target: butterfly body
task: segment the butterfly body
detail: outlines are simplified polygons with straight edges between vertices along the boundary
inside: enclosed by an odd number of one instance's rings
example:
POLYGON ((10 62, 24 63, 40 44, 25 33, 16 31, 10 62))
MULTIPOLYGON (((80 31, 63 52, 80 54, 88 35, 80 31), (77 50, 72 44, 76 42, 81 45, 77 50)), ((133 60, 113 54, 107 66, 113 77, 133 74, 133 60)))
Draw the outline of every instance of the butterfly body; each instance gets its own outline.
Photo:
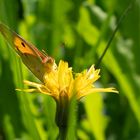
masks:
POLYGON ((16 33, 3 24, 0 23, 0 31, 4 37, 12 47, 18 54, 21 58, 23 62, 38 79, 43 82, 43 77, 46 72, 50 72, 53 68, 54 70, 55 63, 54 59, 51 57, 38 50, 35 46, 28 42, 24 39, 21 37, 16 33))

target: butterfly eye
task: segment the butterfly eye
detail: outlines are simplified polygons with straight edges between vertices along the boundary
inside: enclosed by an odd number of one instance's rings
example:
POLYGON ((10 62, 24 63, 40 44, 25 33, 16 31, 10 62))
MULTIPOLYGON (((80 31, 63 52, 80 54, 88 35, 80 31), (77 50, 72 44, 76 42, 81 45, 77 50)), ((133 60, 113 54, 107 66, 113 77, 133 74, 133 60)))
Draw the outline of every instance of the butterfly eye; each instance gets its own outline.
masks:
POLYGON ((25 45, 22 41, 21 44, 24 48, 25 46, 25 45))

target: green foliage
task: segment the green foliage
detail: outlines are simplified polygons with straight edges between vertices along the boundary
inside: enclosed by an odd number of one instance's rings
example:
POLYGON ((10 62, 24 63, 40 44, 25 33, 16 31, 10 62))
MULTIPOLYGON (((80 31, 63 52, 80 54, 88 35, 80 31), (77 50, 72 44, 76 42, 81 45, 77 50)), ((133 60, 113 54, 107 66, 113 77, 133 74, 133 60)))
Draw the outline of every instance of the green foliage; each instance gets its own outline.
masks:
MULTIPOLYGON (((68 61, 75 71, 79 72, 93 64, 97 63, 114 29, 116 24, 124 9, 128 6, 129 2, 128 0, 120 1, 122 0, 110 0, 106 1, 100 0, 81 0, 77 1, 67 0, 21 0, 0 0, 0 21, 19 33, 24 38, 36 45, 40 50, 44 50, 58 62, 61 59, 68 61)), ((84 98, 78 103, 72 102, 69 117, 68 139, 94 140, 103 140, 107 139, 116 140, 140 140, 140 55, 140 1, 137 0, 121 24, 117 33, 100 66, 101 70, 101 77, 96 86, 110 87, 110 84, 116 87, 119 91, 119 95, 111 93, 92 94, 84 98)), ((0 119, 0 140, 12 140, 16 139, 27 140, 55 140, 58 135, 58 129, 55 123, 55 109, 56 105, 53 99, 47 96, 39 94, 29 94, 15 91, 16 88, 24 88, 23 79, 35 81, 37 80, 21 62, 19 58, 11 48, 7 44, 2 36, 0 34, 0 119)))

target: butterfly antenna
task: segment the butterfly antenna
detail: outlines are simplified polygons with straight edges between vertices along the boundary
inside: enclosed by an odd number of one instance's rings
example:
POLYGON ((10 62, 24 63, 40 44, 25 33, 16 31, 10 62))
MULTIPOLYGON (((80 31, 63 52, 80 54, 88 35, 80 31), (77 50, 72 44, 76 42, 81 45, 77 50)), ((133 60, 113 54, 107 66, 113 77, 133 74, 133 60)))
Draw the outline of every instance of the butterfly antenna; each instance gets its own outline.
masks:
POLYGON ((124 11, 120 17, 116 26, 107 44, 101 56, 100 56, 98 61, 96 65, 94 66, 97 68, 98 68, 102 60, 106 53, 109 48, 110 45, 116 34, 116 32, 117 32, 119 27, 121 23, 124 19, 130 10, 133 6, 136 1, 137 0, 132 0, 129 4, 128 6, 124 11))

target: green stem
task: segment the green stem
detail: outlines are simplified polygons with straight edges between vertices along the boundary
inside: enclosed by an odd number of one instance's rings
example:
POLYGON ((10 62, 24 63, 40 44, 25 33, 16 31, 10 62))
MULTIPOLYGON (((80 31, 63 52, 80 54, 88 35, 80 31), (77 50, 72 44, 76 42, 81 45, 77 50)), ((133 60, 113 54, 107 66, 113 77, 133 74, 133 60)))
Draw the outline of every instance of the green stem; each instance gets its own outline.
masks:
POLYGON ((119 20, 110 38, 104 50, 97 63, 95 66, 97 67, 95 68, 98 68, 102 60, 110 46, 110 45, 116 34, 116 33, 118 30, 121 23, 124 19, 130 10, 133 6, 136 1, 136 0, 132 1, 131 1, 128 6, 124 11, 119 19, 119 20))
POLYGON ((66 140, 67 132, 67 126, 66 128, 64 127, 59 127, 59 134, 58 139, 61 140, 66 140))
POLYGON ((59 133, 58 140, 66 140, 67 130, 68 121, 69 107, 69 102, 67 94, 63 91, 62 91, 59 96, 59 101, 57 102, 56 117, 56 123, 59 129, 59 133))

